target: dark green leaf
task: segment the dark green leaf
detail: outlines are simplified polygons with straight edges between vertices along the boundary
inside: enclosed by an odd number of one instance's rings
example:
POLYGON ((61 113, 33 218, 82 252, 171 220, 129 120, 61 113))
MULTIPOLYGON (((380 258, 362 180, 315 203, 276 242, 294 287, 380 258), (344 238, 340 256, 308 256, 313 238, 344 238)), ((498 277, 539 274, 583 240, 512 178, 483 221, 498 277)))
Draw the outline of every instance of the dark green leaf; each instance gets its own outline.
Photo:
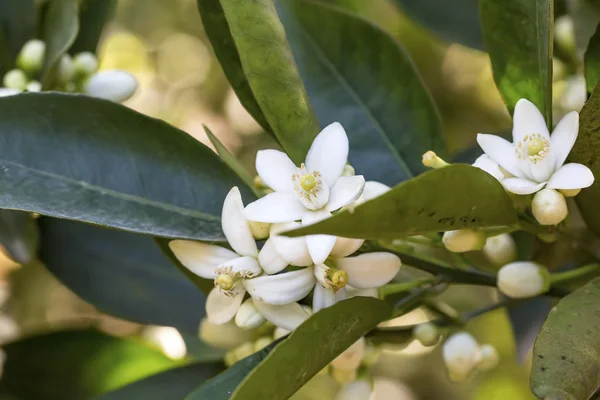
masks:
POLYGON ((517 101, 521 98, 525 98, 533 102, 540 110, 545 117, 548 126, 552 127, 552 68, 553 46, 553 18, 554 0, 480 0, 480 5, 484 39, 492 63, 494 78, 499 89, 502 94, 511 114, 517 101))
POLYGON ((314 138, 319 133, 319 126, 308 99, 272 0, 211 0, 199 0, 200 10, 216 53, 225 69, 232 69, 229 74, 234 86, 242 80, 243 75, 269 125, 271 130, 293 161, 299 164, 303 161, 314 138), (225 46, 221 51, 218 46, 225 46), (240 73, 238 61, 242 68, 240 73))
POLYGON ((478 4, 478 0, 395 0, 399 7, 419 23, 426 27, 441 38, 450 42, 457 42, 480 50, 484 50, 484 48, 478 4))
POLYGON ((511 324, 515 341, 517 355, 519 362, 523 362, 530 353, 536 337, 540 330, 543 323, 552 307, 552 301, 547 297, 535 297, 537 298, 527 299, 523 303, 507 308, 508 317, 511 324))
POLYGON ((191 333, 197 333, 201 317, 204 315, 204 296, 162 253, 151 238, 126 232, 111 230, 77 222, 44 217, 40 219, 41 237, 41 252, 40 257, 50 271, 65 285, 85 300, 104 311, 122 318, 146 324, 169 325, 191 333))
POLYGON ((600 313, 598 307, 600 300, 600 278, 597 278, 562 299, 550 313, 535 343, 530 381, 532 390, 537 397, 543 399, 580 400, 589 399, 600 386, 600 337, 598 333, 600 329, 600 313))
POLYGON ((117 0, 84 0, 81 5, 79 18, 80 22, 80 29, 76 39, 70 49, 71 54, 87 51, 95 53, 98 45, 99 40, 105 25, 115 12, 117 4, 117 0))
POLYGON ((514 225, 517 221, 517 213, 509 196, 499 182, 489 174, 477 168, 467 165, 456 164, 425 173, 399 185, 383 195, 355 208, 351 211, 345 211, 319 223, 293 231, 289 236, 299 236, 315 233, 324 233, 347 237, 371 239, 392 239, 407 236, 465 228, 514 225))
POLYGON ((9 69, 14 67, 13 62, 25 42, 35 37, 36 21, 36 12, 34 0, 0 0, 0 52, 5 53, 7 58, 0 57, 0 75, 9 69))
POLYGON ((42 70, 42 82, 45 89, 51 88, 55 68, 62 55, 66 53, 75 40, 79 30, 79 0, 51 0, 46 10, 43 26, 43 39, 46 43, 46 50, 43 69, 42 70))
POLYGON ((594 88, 600 79, 600 25, 598 25, 594 34, 590 39, 588 46, 585 53, 585 74, 587 90, 589 93, 593 92, 594 88))
POLYGON ((223 240, 219 218, 223 199, 232 186, 240 186, 245 201, 251 201, 254 197, 239 178, 210 150, 187 134, 161 121, 147 117, 123 106, 106 101, 83 96, 52 93, 36 93, 0 98, 0 186, 0 208, 18 209, 63 218, 80 220, 124 230, 160 236, 205 240, 223 240))
POLYGON ((393 308, 387 303, 377 299, 365 297, 355 297, 338 303, 319 312, 312 316, 295 330, 283 341, 245 378, 232 395, 231 400, 258 399, 283 400, 287 399, 337 356, 381 322, 391 317, 393 308))
POLYGON ((130 400, 134 399, 153 400, 172 400, 183 399, 198 386, 198 384, 214 376, 224 369, 224 365, 221 363, 200 363, 172 369, 146 378, 100 396, 97 400, 130 400))
POLYGON ((178 366, 180 362, 173 361, 158 351, 135 340, 116 338, 91 330, 72 330, 52 333, 23 339, 2 347, 7 357, 0 385, 0 392, 11 395, 21 400, 48 400, 87 399, 117 388, 153 374, 178 366))
POLYGON ((425 170, 421 162, 422 154, 429 150, 444 152, 439 114, 407 54, 391 36, 367 21, 341 10, 317 2, 298 0, 277 0, 278 9, 297 63, 311 101, 322 126, 337 121, 344 125, 350 140, 350 162, 360 174, 364 174, 367 178, 394 185, 425 170))
POLYGON ((0 210, 0 243, 6 250, 9 256, 15 261, 22 264, 27 264, 34 260, 37 256, 39 237, 39 232, 36 222, 30 213, 10 210, 0 210))

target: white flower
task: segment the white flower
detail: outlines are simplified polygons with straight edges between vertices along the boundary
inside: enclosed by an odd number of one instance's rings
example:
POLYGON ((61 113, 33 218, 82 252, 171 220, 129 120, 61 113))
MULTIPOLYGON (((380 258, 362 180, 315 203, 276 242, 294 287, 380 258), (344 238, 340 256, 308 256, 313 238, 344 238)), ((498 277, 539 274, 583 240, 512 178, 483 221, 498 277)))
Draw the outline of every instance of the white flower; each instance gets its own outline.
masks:
POLYGON ((497 277, 497 285, 499 290, 508 297, 515 298, 524 298, 533 297, 548 291, 550 287, 550 275, 546 268, 538 264, 531 262, 515 262, 502 267, 499 271, 497 277))
POLYGON ((481 360, 481 355, 479 345, 473 336, 466 332, 458 332, 449 337, 443 345, 443 358, 449 373, 451 379, 457 381, 465 379, 477 366, 481 360))
POLYGON ((443 243, 447 250, 458 253, 479 250, 483 248, 486 242, 486 237, 484 232, 473 229, 459 229, 461 230, 456 230, 444 232, 442 239, 443 243))
MULTIPOLYGON (((325 128, 315 139, 307 155, 305 163, 298 168, 285 153, 274 150, 263 150, 258 152, 256 160, 256 168, 259 176, 274 192, 248 205, 244 211, 248 220, 278 224, 302 220, 302 224, 311 224, 330 216, 331 212, 356 201, 362 193, 365 182, 363 176, 342 176, 347 161, 349 145, 345 131, 339 123, 333 123, 325 128)), ((310 235, 304 238, 313 262, 317 264, 323 263, 330 253, 336 241, 335 236, 323 235, 310 235)))
POLYGON ((507 264, 516 260, 517 256, 517 247, 515 242, 511 235, 507 233, 487 238, 485 245, 482 250, 488 259, 495 265, 499 267, 507 264))
POLYGON ((134 94, 137 89, 138 85, 136 78, 131 74, 127 72, 119 70, 108 70, 99 72, 93 75, 86 84, 84 89, 84 93, 90 96, 110 100, 114 102, 121 103, 129 99, 134 94))
MULTIPOLYGON (((258 251, 248 223, 243 214, 243 205, 239 189, 235 186, 228 194, 223 204, 222 217, 222 229, 233 251, 219 246, 184 240, 172 240, 169 245, 177 259, 187 268, 200 277, 214 280, 215 288, 209 293, 206 303, 207 318, 211 323, 220 324, 228 322, 238 313, 247 290, 253 298, 253 305, 266 319, 281 318, 287 327, 295 324, 297 319, 295 315, 286 316, 287 309, 294 306, 287 304, 296 302, 306 296, 312 288, 314 281, 312 269, 305 269, 272 276, 260 276, 262 270, 257 259, 258 251), (270 305, 269 314, 284 314, 271 317, 263 312, 262 303, 270 305), (285 304, 287 308, 278 307, 285 304), (291 319, 293 322, 284 322, 291 319)), ((247 322, 245 316, 241 316, 239 321, 247 322)))
POLYGON ((552 189, 544 189, 536 193, 532 201, 532 212, 537 221, 542 225, 556 225, 563 221, 568 216, 568 209, 565 197, 557 191, 552 189))
POLYGON ((550 136, 543 117, 534 104, 522 98, 516 104, 513 120, 513 144, 498 136, 486 134, 478 134, 477 141, 485 153, 494 161, 515 177, 505 178, 502 182, 506 189, 513 193, 522 195, 534 193, 545 187, 555 189, 578 189, 589 187, 594 181, 593 175, 589 168, 581 164, 571 163, 563 165, 576 140, 578 134, 579 118, 577 111, 568 114, 559 122, 550 136))

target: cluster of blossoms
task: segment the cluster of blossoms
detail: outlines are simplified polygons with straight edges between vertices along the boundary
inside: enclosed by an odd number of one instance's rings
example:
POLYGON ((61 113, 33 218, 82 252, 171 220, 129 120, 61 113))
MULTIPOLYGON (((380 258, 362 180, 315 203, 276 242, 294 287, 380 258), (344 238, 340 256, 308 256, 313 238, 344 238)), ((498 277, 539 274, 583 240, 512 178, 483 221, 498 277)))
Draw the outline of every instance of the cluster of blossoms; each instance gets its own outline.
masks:
MULTIPOLYGON (((56 82, 52 82, 52 89, 72 93, 83 93, 90 96, 109 100, 120 103, 130 98, 136 92, 138 84, 134 76, 127 72, 119 70, 98 71, 98 60, 92 52, 82 52, 72 57, 66 54, 60 59, 56 68, 56 82)), ((17 58, 17 68, 8 71, 4 76, 2 81, 3 87, 0 88, 0 97, 18 94, 24 91, 33 92, 38 92, 42 90, 42 83, 37 79, 43 69, 46 50, 46 44, 40 40, 30 40, 22 48, 17 58)))
POLYGON ((267 321, 290 332, 308 318, 309 314, 298 302, 312 292, 312 312, 316 312, 341 300, 356 295, 377 297, 379 288, 395 277, 401 265, 400 259, 394 254, 383 252, 365 253, 351 257, 363 244, 363 240, 343 238, 327 235, 312 235, 296 238, 281 236, 281 232, 318 221, 345 207, 353 207, 384 192, 390 188, 378 182, 365 182, 363 176, 355 175, 347 165, 349 147, 347 135, 339 123, 333 123, 325 128, 315 139, 306 157, 306 162, 297 167, 284 152, 273 150, 264 150, 257 153, 256 166, 259 177, 270 190, 269 194, 244 207, 238 187, 232 188, 224 202, 222 212, 222 229, 232 250, 217 245, 181 240, 170 241, 170 247, 177 259, 188 269, 202 278, 214 280, 214 288, 207 297, 206 310, 208 320, 215 324, 223 324, 233 320, 242 328, 255 328, 267 321), (267 239, 259 250, 255 239, 267 239))

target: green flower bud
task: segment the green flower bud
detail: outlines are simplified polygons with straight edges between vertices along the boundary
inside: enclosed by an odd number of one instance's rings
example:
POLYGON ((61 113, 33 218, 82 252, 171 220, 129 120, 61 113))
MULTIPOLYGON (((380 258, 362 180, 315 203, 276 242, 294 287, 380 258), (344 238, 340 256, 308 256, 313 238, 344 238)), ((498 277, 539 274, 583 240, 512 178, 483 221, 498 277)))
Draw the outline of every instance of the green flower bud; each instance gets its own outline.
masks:
POLYGON ((458 253, 479 250, 483 248, 486 242, 486 237, 484 232, 472 229, 459 229, 461 230, 448 231, 444 233, 442 240, 444 245, 449 251, 458 253))
POLYGON ((13 69, 5 74, 3 80, 3 85, 7 88, 21 90, 21 91, 25 90, 28 82, 27 76, 22 70, 18 69, 13 69))
POLYGON ((61 57, 58 65, 57 72, 57 79, 60 85, 66 85, 70 83, 74 79, 75 75, 75 65, 73 60, 71 56, 66 54, 61 57))
POLYGON ((27 84, 26 89, 29 92, 40 92, 42 89, 42 84, 38 81, 32 81, 27 84))
POLYGON ((97 72, 98 68, 98 61, 96 57, 93 53, 89 52, 83 52, 76 55, 73 60, 75 69, 75 74, 82 77, 88 77, 92 75, 97 72))
POLYGON ((17 58, 16 64, 21 69, 32 75, 40 71, 43 65, 46 47, 45 43, 43 41, 34 39, 27 42, 22 48, 17 58))
POLYGON ((495 266, 500 267, 516 260, 517 256, 517 247, 514 240, 510 234, 503 234, 487 238, 485 246, 483 248, 483 252, 486 256, 495 266))
POLYGON ((427 347, 434 346, 439 341, 440 335, 439 331, 437 327, 434 323, 428 322, 417 325, 413 330, 413 335, 423 346, 427 347))

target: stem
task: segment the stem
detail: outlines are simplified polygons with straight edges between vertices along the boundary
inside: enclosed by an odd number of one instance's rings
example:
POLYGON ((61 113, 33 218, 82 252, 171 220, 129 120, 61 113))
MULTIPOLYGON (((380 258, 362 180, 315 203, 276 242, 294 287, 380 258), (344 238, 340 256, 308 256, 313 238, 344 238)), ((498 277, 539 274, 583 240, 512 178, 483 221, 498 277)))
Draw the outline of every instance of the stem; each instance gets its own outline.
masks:
POLYGON ((406 292, 419 287, 434 283, 436 279, 432 278, 424 278, 408 282, 394 283, 388 284, 384 286, 379 288, 379 296, 384 297, 395 294, 406 292))
POLYGON ((519 221, 519 225, 520 229, 529 233, 533 235, 535 235, 547 233, 552 233, 556 230, 555 229, 550 227, 538 225, 521 219, 519 221))
POLYGON ((600 268, 600 264, 594 263, 571 270, 562 272, 555 273, 551 274, 551 279, 550 277, 552 283, 564 282, 570 280, 575 279, 597 270, 600 268))

